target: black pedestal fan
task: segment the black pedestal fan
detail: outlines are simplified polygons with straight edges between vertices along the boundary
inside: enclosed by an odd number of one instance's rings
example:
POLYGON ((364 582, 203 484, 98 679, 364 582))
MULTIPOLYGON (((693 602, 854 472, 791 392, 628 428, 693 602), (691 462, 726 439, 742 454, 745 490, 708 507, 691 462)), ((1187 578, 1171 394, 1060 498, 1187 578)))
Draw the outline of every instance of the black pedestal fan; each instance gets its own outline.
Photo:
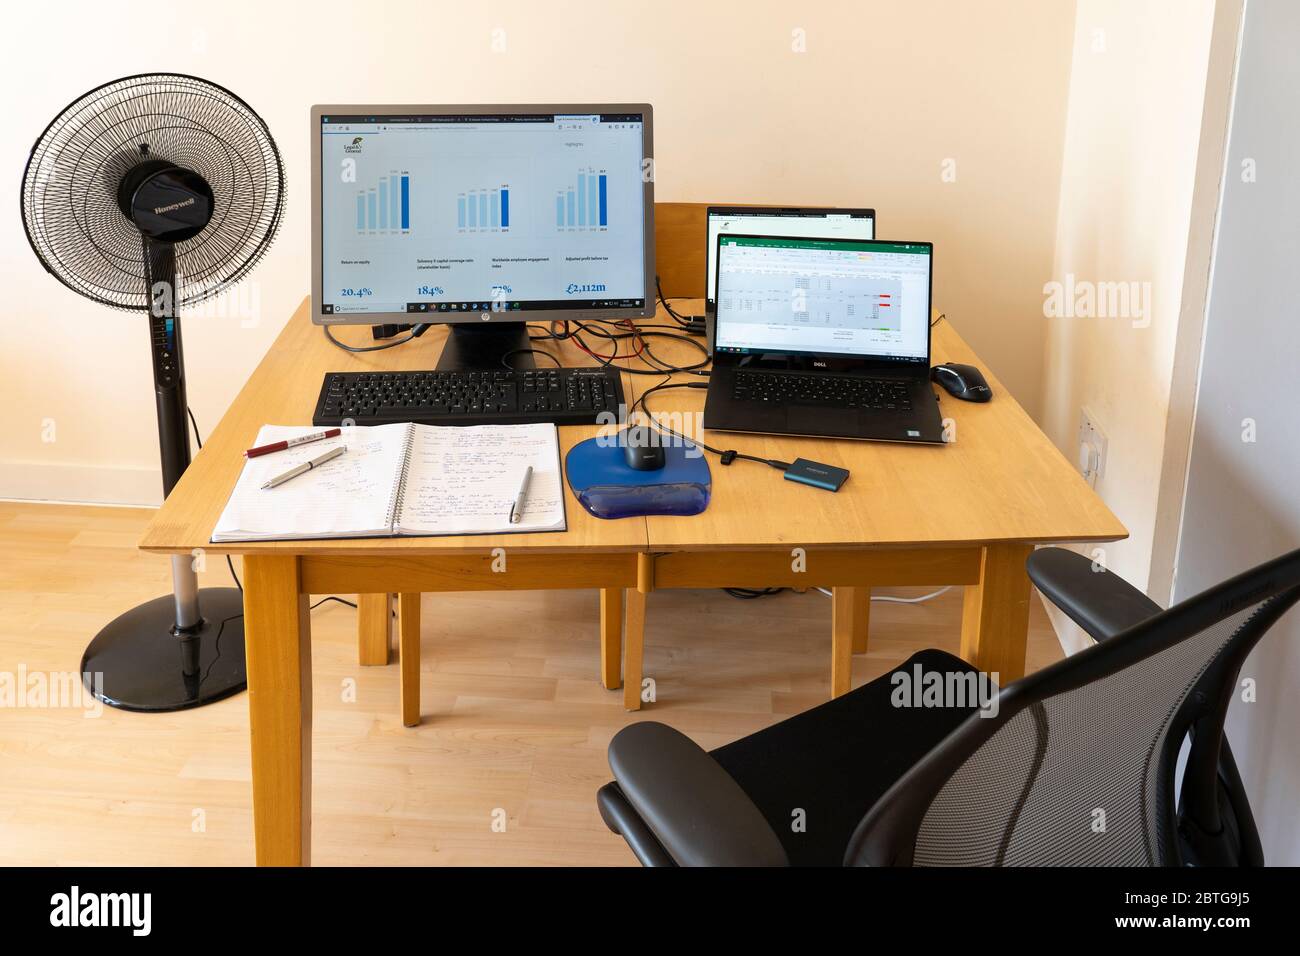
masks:
MULTIPOLYGON (((246 274, 265 252, 278 230, 285 198, 281 157, 263 120, 240 98, 211 82, 177 73, 125 77, 88 92, 61 112, 35 143, 22 182, 21 206, 27 238, 44 267, 70 289, 107 306, 145 313, 153 369, 164 494, 169 493, 191 461, 179 309, 224 291, 246 274)), ((245 688, 242 597, 237 588, 199 588, 189 555, 172 557, 173 593, 131 609, 106 626, 89 644, 80 666, 88 688, 107 704, 129 710, 167 711, 202 705, 245 688)))

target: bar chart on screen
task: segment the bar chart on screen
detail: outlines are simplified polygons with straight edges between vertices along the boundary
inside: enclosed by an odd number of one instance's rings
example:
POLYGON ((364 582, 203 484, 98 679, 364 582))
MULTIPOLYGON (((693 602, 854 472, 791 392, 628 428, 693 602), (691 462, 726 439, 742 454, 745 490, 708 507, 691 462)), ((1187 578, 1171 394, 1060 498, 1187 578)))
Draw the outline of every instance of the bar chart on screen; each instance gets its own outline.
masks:
POLYGON ((462 232, 481 231, 510 231, 512 214, 510 185, 506 183, 496 187, 471 189, 458 193, 456 197, 456 217, 457 229, 462 232))
POLYGON ((360 235, 391 234, 401 235, 411 232, 411 178, 409 172, 398 170, 380 177, 374 185, 357 190, 355 199, 356 205, 356 232, 360 235))
POLYGON ((598 230, 607 229, 609 225, 608 206, 608 178, 605 169, 588 168, 579 170, 573 182, 560 188, 555 197, 555 220, 557 229, 566 231, 579 230, 598 230))

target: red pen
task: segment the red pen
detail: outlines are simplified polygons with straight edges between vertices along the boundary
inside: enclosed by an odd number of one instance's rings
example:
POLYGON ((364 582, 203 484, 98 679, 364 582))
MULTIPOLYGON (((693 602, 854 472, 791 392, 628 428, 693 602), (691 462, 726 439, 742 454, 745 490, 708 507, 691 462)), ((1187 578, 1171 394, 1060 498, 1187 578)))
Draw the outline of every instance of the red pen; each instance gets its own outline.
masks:
POLYGON ((326 430, 249 449, 245 453, 246 457, 251 458, 285 450, 294 446, 338 436, 342 433, 340 427, 326 430))

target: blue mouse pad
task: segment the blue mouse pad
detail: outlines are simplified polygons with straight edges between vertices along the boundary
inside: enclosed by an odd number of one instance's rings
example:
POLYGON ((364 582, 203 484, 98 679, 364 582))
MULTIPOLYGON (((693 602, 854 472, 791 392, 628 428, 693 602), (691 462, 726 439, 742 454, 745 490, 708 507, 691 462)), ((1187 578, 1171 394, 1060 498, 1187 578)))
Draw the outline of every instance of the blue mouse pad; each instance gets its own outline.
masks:
POLYGON ((581 505, 594 516, 607 519, 649 515, 672 515, 687 516, 701 513, 708 507, 711 491, 711 472, 703 454, 697 448, 665 447, 666 465, 658 471, 637 471, 626 464, 624 452, 614 437, 588 439, 573 447, 566 456, 565 469, 569 485, 581 505))

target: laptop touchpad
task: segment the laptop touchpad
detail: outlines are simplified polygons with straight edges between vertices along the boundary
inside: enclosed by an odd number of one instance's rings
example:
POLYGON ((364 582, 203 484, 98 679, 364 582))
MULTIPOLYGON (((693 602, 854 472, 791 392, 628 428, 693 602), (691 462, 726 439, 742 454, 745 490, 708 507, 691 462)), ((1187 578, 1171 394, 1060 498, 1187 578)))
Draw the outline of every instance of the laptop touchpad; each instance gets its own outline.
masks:
POLYGON ((788 415, 787 426, 791 432, 798 434, 833 434, 849 436, 856 434, 860 431, 860 419, 858 410, 820 406, 790 405, 787 409, 788 415))

